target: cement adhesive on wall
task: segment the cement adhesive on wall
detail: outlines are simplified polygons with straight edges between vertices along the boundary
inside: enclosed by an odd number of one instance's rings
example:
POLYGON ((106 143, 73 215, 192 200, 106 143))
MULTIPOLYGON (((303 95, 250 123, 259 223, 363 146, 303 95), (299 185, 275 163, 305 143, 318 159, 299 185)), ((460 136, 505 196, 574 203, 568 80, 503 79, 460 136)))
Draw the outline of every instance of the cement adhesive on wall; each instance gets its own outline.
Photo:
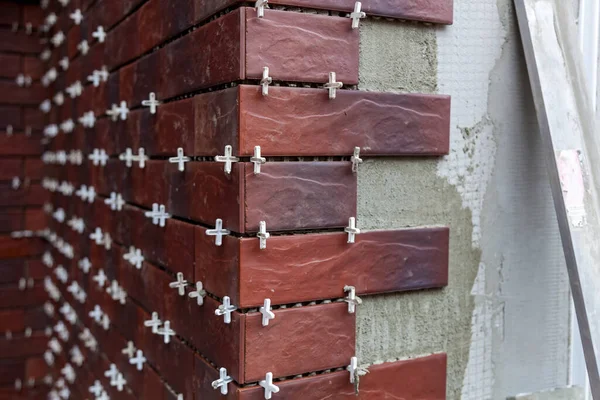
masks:
POLYGON ((387 159, 367 160, 359 170, 359 226, 363 229, 384 229, 446 224, 451 227, 450 282, 445 290, 366 297, 358 312, 357 343, 360 363, 373 363, 443 351, 448 352, 448 399, 504 399, 509 395, 566 385, 568 376, 569 294, 561 247, 547 178, 539 147, 539 138, 511 2, 507 0, 455 0, 455 24, 447 28, 369 18, 361 26, 360 90, 438 92, 452 95, 451 154, 443 159, 387 159))

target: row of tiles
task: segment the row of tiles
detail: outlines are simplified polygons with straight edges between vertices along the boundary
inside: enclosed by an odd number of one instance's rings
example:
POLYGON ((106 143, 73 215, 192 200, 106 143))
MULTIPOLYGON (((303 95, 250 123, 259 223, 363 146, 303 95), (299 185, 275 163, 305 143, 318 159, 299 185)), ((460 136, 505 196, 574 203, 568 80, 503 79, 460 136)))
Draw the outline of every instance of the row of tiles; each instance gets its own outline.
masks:
MULTIPOLYGON (((327 83, 330 70, 336 72, 339 80, 350 85, 358 83, 358 31, 351 29, 349 18, 279 11, 271 11, 268 18, 258 18, 255 9, 242 7, 222 16, 120 69, 120 74, 110 74, 114 76, 122 75, 134 79, 128 85, 139 88, 146 95, 155 91, 160 100, 234 81, 262 78, 263 67, 268 66, 274 81, 290 81, 327 83), (267 48, 262 45, 263 38, 277 35, 281 40, 267 48), (298 35, 298 25, 302 25, 303 31, 311 34, 298 35)), ((112 72, 119 66, 114 60, 119 54, 132 55, 136 51, 131 47, 140 42, 131 36, 120 34, 111 40, 110 33, 105 43, 93 43, 86 55, 80 54, 72 60, 66 73, 60 73, 55 83, 56 90, 61 90, 77 81, 86 82, 89 75, 105 66, 112 72)), ((55 50, 51 65, 60 72, 59 60, 68 55, 55 50)), ((67 40, 67 47, 72 47, 67 40)))
POLYGON ((237 305, 246 308, 260 305, 265 297, 270 297, 274 305, 340 297, 344 295, 343 286, 354 286, 359 294, 370 294, 446 286, 448 277, 449 229, 444 227, 361 232, 355 238, 354 243, 348 243, 348 234, 341 232, 296 234, 272 236, 266 240, 266 249, 260 249, 260 239, 255 237, 223 236, 221 246, 216 246, 216 237, 207 235, 207 228, 176 219, 167 219, 163 228, 145 215, 147 210, 128 204, 124 205, 121 211, 112 210, 106 202, 107 198, 98 197, 92 205, 77 199, 73 201, 55 193, 55 212, 60 208, 64 214, 63 223, 52 221, 53 226, 71 226, 72 217, 81 218, 87 234, 82 234, 70 228, 66 228, 64 238, 86 256, 85 249, 95 248, 88 237, 97 228, 109 233, 113 239, 127 247, 132 246, 141 250, 144 258, 175 272, 182 272, 187 279, 202 281, 209 292, 219 297, 229 296, 237 305))
MULTIPOLYGON (((443 155, 449 152, 450 96, 368 92, 349 90, 339 91, 335 100, 328 99, 326 90, 313 88, 271 87, 268 96, 262 96, 260 86, 240 85, 235 87, 197 95, 191 98, 166 103, 158 106, 154 115, 148 107, 127 112, 126 121, 101 118, 95 120, 93 135, 80 124, 73 134, 61 134, 53 140, 53 147, 60 148, 70 143, 76 147, 90 151, 94 148, 102 148, 110 154, 120 153, 129 147, 144 147, 150 155, 174 155, 180 146, 187 155, 210 156, 222 154, 226 145, 231 145, 234 155, 251 156, 259 145, 263 156, 315 156, 352 155, 355 147, 359 147, 361 155, 375 156, 382 155, 443 155)), ((51 117, 57 125, 68 119, 75 120, 91 110, 96 116, 103 115, 112 103, 119 102, 117 98, 109 100, 106 95, 115 80, 110 80, 96 88, 90 87, 75 101, 68 99, 51 117)), ((139 102, 148 92, 124 89, 126 79, 122 79, 120 98, 130 103, 139 102), (138 98, 133 99, 134 92, 138 98)))
MULTIPOLYGON (((51 28, 51 34, 60 31, 69 36, 75 31, 79 40, 86 40, 91 43, 96 38, 91 34, 100 26, 110 33, 106 39, 116 51, 120 46, 117 42, 127 37, 138 37, 137 44, 129 46, 129 54, 114 54, 118 57, 114 64, 122 64, 130 59, 122 57, 136 57, 154 48, 169 39, 219 13, 248 3, 242 0, 187 0, 176 5, 167 0, 131 0, 116 2, 105 0, 96 1, 91 8, 88 1, 72 0, 64 7, 54 7, 48 11, 58 16, 57 23, 51 28), (83 10, 81 23, 75 26, 71 15, 78 9, 83 10)), ((400 0, 377 0, 366 2, 361 10, 373 16, 383 16, 448 24, 452 22, 452 0, 439 1, 433 4, 425 0, 414 0, 409 4, 400 0)), ((349 13, 355 10, 355 0, 271 0, 270 4, 277 5, 279 4, 309 8, 317 8, 340 11, 349 13)))
MULTIPOLYGON (((265 221, 268 231, 335 228, 346 227, 350 217, 356 217, 357 197, 357 179, 350 162, 269 162, 261 166, 261 174, 254 174, 254 164, 247 162, 236 162, 231 167, 231 174, 224 171, 226 163, 214 162, 190 162, 185 165, 185 171, 179 171, 177 165, 164 160, 146 160, 143 169, 137 166, 127 167, 126 162, 111 158, 105 166, 95 166, 88 162, 83 166, 71 165, 49 167, 47 177, 57 182, 68 182, 78 188, 82 185, 92 186, 96 192, 108 196, 113 192, 119 193, 125 201, 149 208, 156 204, 164 205, 168 214, 214 227, 216 219, 222 219, 224 229, 240 233, 257 232, 261 221, 265 221)), ((64 196, 64 202, 69 203, 73 196, 64 196)))
MULTIPOLYGON (((175 399, 174 393, 182 393, 184 398, 220 399, 224 398, 237 399, 258 399, 265 398, 263 388, 255 385, 241 387, 235 382, 229 383, 227 396, 212 387, 212 383, 219 378, 219 370, 196 354, 177 337, 173 337, 169 344, 162 343, 162 338, 152 333, 148 328, 132 329, 132 324, 151 316, 141 308, 132 304, 127 316, 127 323, 124 317, 115 321, 111 320, 111 329, 105 330, 85 316, 86 309, 80 310, 81 321, 89 327, 100 348, 124 375, 128 387, 135 393, 143 393, 146 387, 157 380, 157 374, 173 388, 171 394, 175 399), (129 357, 123 355, 122 349, 126 348, 129 340, 133 341, 136 348, 142 349, 147 361, 140 372, 129 362, 129 357), (140 335, 139 330, 146 333, 140 335)), ((423 399, 440 400, 445 398, 445 356, 441 354, 423 358, 373 366, 369 368, 370 373, 361 379, 360 384, 361 391, 359 398, 368 399, 379 399, 381 395, 402 394, 408 399, 423 399)), ((355 396, 354 387, 349 381, 349 372, 340 371, 319 375, 274 382, 279 386, 280 391, 277 396, 288 399, 319 399, 326 395, 342 398, 355 396)), ((105 359, 94 373, 89 385, 96 379, 102 379, 103 372, 108 370, 109 364, 105 359)), ((118 392, 112 388, 111 398, 128 398, 125 392, 118 392)), ((275 357, 279 354, 276 347, 272 349, 275 357)), ((104 293, 93 294, 95 300, 104 293)), ((94 363, 86 360, 86 365, 92 367, 94 363)), ((75 331, 70 334, 71 339, 77 336, 75 331)), ((330 346, 329 352, 336 351, 330 346)))

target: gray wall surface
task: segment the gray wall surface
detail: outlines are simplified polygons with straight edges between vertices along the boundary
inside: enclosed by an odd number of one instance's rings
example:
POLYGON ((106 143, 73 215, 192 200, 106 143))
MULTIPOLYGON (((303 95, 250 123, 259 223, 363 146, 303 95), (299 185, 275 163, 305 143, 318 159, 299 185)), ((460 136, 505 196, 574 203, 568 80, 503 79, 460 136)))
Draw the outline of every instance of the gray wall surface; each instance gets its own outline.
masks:
POLYGON ((439 27, 416 23, 368 18, 361 23, 360 90, 374 90, 450 94, 452 98, 451 154, 440 159, 398 158, 367 159, 359 169, 359 227, 366 230, 439 225, 451 227, 450 280, 447 289, 366 297, 358 312, 357 343, 360 363, 367 364, 414 357, 442 351, 448 354, 448 399, 502 399, 522 393, 563 386, 568 382, 570 305, 568 283, 549 185, 540 149, 540 143, 526 69, 511 0, 455 0, 455 21, 453 26, 439 27))

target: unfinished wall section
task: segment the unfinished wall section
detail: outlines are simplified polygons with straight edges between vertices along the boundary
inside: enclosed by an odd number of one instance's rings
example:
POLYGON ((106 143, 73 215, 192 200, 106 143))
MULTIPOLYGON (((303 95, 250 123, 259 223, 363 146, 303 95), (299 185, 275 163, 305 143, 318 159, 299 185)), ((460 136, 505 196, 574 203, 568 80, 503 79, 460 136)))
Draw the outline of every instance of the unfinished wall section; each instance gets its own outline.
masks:
POLYGON ((359 172, 359 219, 361 228, 368 229, 447 224, 451 228, 449 286, 443 292, 422 292, 399 296, 393 295, 366 298, 359 311, 357 344, 361 361, 370 363, 443 351, 448 353, 448 399, 504 399, 510 395, 566 385, 568 376, 569 326, 569 292, 553 205, 540 147, 534 111, 511 0, 456 0, 454 26, 442 27, 369 19, 361 27, 360 89, 446 93, 452 95, 451 154, 441 160, 388 159, 367 161, 359 172))

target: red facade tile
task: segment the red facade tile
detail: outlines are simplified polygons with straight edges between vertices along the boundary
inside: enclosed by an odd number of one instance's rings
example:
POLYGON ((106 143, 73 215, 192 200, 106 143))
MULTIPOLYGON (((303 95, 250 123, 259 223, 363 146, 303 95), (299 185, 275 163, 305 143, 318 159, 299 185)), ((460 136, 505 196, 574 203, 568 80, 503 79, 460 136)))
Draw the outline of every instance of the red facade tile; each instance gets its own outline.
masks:
MULTIPOLYGON (((5 78, 15 78, 21 71, 21 56, 17 54, 0 54, 0 77, 5 78)), ((25 74, 28 75, 27 70, 25 70, 25 74)), ((1 3, 0 7, 2 7, 1 3)))
POLYGON ((4 158, 0 160, 0 180, 10 180, 14 177, 23 177, 23 161, 18 158, 4 158))

